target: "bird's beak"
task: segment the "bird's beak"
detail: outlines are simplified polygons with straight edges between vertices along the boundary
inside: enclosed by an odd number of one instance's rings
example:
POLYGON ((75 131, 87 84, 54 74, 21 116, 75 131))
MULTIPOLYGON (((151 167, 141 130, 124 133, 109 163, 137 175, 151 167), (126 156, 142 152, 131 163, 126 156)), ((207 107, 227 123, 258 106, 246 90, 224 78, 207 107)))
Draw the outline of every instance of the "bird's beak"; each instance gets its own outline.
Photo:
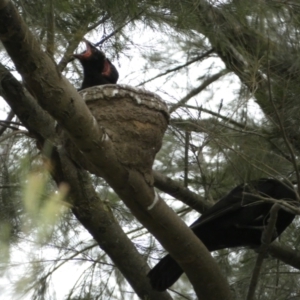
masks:
POLYGON ((73 54, 74 57, 80 60, 89 58, 92 55, 93 51, 93 47, 91 43, 89 41, 85 40, 84 41, 86 45, 86 50, 79 54, 73 54))

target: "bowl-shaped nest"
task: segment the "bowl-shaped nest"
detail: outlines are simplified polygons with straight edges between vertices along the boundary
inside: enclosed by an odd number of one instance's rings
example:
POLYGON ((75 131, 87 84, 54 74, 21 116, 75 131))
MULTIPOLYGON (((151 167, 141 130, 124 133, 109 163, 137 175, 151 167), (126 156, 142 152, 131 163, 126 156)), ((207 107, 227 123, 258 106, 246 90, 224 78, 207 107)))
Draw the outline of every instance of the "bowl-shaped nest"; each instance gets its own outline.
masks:
MULTIPOLYGON (((112 143, 115 155, 121 164, 128 168, 133 168, 145 174, 151 174, 152 167, 155 156, 161 147, 163 136, 168 124, 169 117, 167 105, 157 95, 142 89, 136 89, 128 86, 120 85, 105 85, 92 87, 79 92, 96 120, 101 130, 105 132, 112 143)), ((101 176, 86 160, 82 154, 78 153, 69 141, 66 146, 73 159, 86 169, 101 176)))

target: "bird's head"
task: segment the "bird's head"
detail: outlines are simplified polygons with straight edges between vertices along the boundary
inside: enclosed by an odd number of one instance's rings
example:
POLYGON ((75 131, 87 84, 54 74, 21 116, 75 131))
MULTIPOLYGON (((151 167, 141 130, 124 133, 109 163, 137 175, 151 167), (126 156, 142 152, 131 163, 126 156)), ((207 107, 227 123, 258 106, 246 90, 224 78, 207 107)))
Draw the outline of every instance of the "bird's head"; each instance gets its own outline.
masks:
POLYGON ((114 65, 106 58, 105 54, 94 46, 90 41, 84 40, 86 46, 86 50, 79 54, 73 54, 74 57, 79 60, 83 67, 84 71, 84 76, 87 77, 91 81, 93 80, 90 77, 98 78, 98 80, 95 79, 95 81, 98 85, 108 83, 116 83, 118 79, 118 73, 114 65))
POLYGON ((94 46, 92 43, 86 40, 84 40, 86 46, 86 50, 79 54, 73 54, 73 56, 79 60, 83 66, 87 64, 92 63, 98 62, 103 64, 106 58, 105 54, 94 46))

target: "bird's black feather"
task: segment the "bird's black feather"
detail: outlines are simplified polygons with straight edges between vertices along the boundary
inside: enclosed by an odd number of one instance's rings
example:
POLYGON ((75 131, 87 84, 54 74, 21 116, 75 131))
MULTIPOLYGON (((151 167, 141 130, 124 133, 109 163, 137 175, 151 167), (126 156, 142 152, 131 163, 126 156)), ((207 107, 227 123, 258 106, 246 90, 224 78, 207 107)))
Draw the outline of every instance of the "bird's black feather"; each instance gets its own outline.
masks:
MULTIPOLYGON (((210 252, 226 248, 243 247, 250 247, 255 248, 261 246, 262 233, 268 221, 270 210, 273 204, 270 202, 265 202, 260 198, 271 198, 279 200, 292 201, 296 201, 297 197, 292 186, 277 180, 264 178, 251 182, 247 185, 243 184, 236 187, 231 192, 221 199, 190 226, 191 229, 207 248, 210 252)), ((150 280, 152 287, 158 291, 162 291, 168 288, 176 282, 183 272, 181 268, 171 256, 167 255, 149 272, 148 276, 150 280)), ((278 237, 294 219, 295 215, 287 210, 280 209, 277 216, 276 227, 273 234, 272 240, 278 237)))
POLYGON ((81 88, 79 90, 98 85, 110 84, 114 84, 117 82, 119 75, 117 70, 110 60, 106 58, 105 54, 94 46, 89 42, 85 41, 86 45, 86 49, 83 53, 79 54, 74 54, 73 56, 78 59, 83 67, 83 80, 81 88))

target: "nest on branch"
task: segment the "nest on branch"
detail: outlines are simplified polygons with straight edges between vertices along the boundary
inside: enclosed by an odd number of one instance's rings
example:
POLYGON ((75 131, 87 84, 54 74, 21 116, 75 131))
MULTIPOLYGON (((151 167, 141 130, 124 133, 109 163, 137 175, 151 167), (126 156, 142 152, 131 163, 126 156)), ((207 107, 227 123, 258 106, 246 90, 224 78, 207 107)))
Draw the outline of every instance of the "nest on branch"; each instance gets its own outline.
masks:
MULTIPOLYGON (((104 85, 83 89, 80 93, 98 124, 100 132, 103 133, 102 142, 110 142, 109 151, 114 151, 114 156, 125 168, 137 170, 147 176, 152 174, 152 167, 155 156, 161 147, 164 133, 168 125, 169 117, 168 109, 164 101, 157 95, 142 89, 136 89, 128 86, 120 85, 104 85)), ((66 138, 66 147, 73 160, 84 168, 97 175, 102 176, 101 171, 90 163, 84 155, 80 153, 70 140, 66 138)))

